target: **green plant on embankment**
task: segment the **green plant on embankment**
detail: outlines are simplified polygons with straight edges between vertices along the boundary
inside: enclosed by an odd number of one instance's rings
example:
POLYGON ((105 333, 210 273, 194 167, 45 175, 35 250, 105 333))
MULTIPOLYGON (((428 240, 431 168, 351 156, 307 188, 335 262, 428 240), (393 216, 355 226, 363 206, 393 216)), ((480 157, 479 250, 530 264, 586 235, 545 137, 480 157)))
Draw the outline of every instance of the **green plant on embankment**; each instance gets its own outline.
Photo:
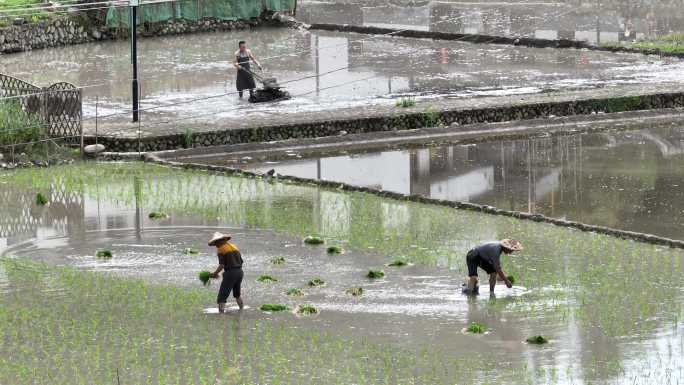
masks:
POLYGON ((634 42, 626 43, 610 42, 602 43, 601 46, 610 48, 615 47, 623 47, 644 50, 652 50, 667 53, 684 54, 684 33, 674 33, 651 40, 639 40, 634 42))
POLYGON ((183 148, 188 149, 193 147, 194 134, 192 129, 190 128, 186 128, 185 132, 182 134, 181 139, 181 144, 183 148))
POLYGON ((594 100, 591 101, 591 107, 593 111, 601 111, 609 113, 638 110, 642 108, 642 101, 640 96, 628 96, 626 97, 617 97, 604 99, 594 100))
POLYGON ((395 102, 396 107, 406 108, 416 106, 416 102, 414 97, 403 97, 400 99, 395 102))
POLYGON ((433 127, 437 126, 441 124, 441 116, 440 112, 433 107, 429 105, 425 110, 422 115, 422 120, 424 127, 433 127))
POLYGON ((45 128, 38 114, 28 113, 23 110, 20 102, 17 99, 8 101, 0 101, 0 145, 5 145, 21 143, 36 142, 45 138, 45 128))

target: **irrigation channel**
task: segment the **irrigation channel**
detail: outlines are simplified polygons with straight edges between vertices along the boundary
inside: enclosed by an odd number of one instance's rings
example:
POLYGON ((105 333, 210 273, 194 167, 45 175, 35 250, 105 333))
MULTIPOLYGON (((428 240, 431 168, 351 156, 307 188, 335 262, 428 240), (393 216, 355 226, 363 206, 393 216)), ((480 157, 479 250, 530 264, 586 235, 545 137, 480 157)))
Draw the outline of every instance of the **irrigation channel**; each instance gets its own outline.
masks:
MULTIPOLYGON (((683 334, 680 318, 684 301, 680 279, 684 251, 531 222, 324 188, 182 170, 141 163, 82 164, 8 172, 0 176, 3 218, 0 228, 4 250, 0 265, 0 333, 4 341, 0 348, 0 377, 3 383, 33 383, 36 378, 51 378, 57 383, 115 383, 117 372, 122 383, 362 383, 452 383, 458 381, 501 383, 674 383, 681 379, 683 334), (217 228, 231 231, 244 254, 246 275, 243 291, 248 309, 223 316, 210 313, 217 284, 203 288, 196 272, 216 264, 212 249, 205 247, 207 236, 217 228), (486 287, 478 298, 469 299, 458 292, 465 273, 463 255, 478 241, 508 236, 520 239, 527 249, 518 256, 504 259, 503 269, 517 278, 513 289, 498 288, 491 296, 486 287), (257 309, 264 303, 315 306, 321 313, 312 317, 298 317, 289 312, 265 313, 257 309), (324 246, 305 246, 301 240, 309 234, 321 234, 329 245, 341 245, 344 254, 328 255, 324 246), (489 331, 481 336, 462 332, 472 322, 484 323, 489 331), (544 346, 527 345, 523 340, 539 333, 552 341, 544 346), (386 277, 373 281, 364 276, 371 268, 384 270, 386 277), (45 195, 50 204, 41 207, 35 203, 37 192, 45 195), (97 258, 96 250, 112 250, 112 259, 97 258), (352 297, 345 290, 362 286, 364 295, 352 297), (403 267, 386 266, 398 257, 410 263, 403 267), (321 277, 326 286, 309 287, 307 281, 321 277), (303 297, 286 296, 289 288, 301 288, 303 297), (150 212, 163 212, 169 217, 156 220, 148 218, 150 212), (271 275, 277 282, 258 283, 259 275, 271 275), (271 263, 276 256, 285 258, 282 264, 271 263)), ((548 147, 574 149, 577 138, 567 137, 548 147)), ((473 156, 472 169, 483 168, 473 156)), ((592 146, 582 137, 583 151, 592 146)), ((644 149, 645 160, 656 156, 644 149)))

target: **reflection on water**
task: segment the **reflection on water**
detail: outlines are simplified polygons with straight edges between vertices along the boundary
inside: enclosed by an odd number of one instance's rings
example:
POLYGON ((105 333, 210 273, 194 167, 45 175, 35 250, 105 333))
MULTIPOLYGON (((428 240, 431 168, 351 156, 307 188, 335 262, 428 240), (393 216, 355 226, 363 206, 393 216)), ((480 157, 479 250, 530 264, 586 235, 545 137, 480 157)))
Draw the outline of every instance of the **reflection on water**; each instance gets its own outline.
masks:
POLYGON ((520 1, 498 2, 476 1, 468 2, 446 1, 429 1, 403 5, 399 2, 376 1, 336 2, 327 3, 313 2, 304 2, 299 8, 298 16, 309 23, 334 23, 444 32, 553 39, 567 39, 601 43, 633 40, 643 38, 654 38, 675 32, 684 31, 684 14, 679 3, 666 0, 658 0, 645 2, 629 1, 592 1, 572 0, 563 2, 526 2, 520 1))
POLYGON ((301 155, 251 165, 248 160, 214 159, 201 160, 210 163, 239 164, 243 168, 264 172, 273 169, 279 174, 336 181, 440 199, 488 204, 504 209, 535 213, 581 221, 587 223, 656 234, 684 240, 684 170, 684 131, 680 127, 629 132, 574 135, 395 151, 349 154, 327 154, 319 158, 301 155))

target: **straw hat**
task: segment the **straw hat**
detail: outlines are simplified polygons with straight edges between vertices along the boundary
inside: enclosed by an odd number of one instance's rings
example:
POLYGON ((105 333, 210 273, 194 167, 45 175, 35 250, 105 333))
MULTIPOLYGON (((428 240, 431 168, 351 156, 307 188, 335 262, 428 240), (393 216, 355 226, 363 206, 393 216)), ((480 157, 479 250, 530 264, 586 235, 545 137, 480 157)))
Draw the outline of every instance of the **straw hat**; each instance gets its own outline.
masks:
POLYGON ((231 239, 231 235, 225 234, 219 232, 215 232, 210 240, 209 239, 208 245, 210 246, 214 246, 217 242, 222 240, 226 240, 226 241, 231 239))
POLYGON ((519 251, 523 250, 523 247, 519 241, 512 239, 504 239, 500 241, 501 246, 506 249, 513 251, 519 251))

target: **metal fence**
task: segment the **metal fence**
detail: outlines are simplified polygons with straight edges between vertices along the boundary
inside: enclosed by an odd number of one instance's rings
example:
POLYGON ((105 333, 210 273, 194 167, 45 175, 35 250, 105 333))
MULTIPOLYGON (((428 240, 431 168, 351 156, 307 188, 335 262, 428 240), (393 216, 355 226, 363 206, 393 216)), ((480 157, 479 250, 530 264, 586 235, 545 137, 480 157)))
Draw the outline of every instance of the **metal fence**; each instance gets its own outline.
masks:
POLYGON ((79 143, 82 132, 82 90, 72 84, 64 82, 56 83, 48 87, 40 87, 14 77, 0 73, 0 102, 10 100, 18 100, 26 113, 37 116, 42 124, 46 138, 60 138, 69 143, 79 143))

